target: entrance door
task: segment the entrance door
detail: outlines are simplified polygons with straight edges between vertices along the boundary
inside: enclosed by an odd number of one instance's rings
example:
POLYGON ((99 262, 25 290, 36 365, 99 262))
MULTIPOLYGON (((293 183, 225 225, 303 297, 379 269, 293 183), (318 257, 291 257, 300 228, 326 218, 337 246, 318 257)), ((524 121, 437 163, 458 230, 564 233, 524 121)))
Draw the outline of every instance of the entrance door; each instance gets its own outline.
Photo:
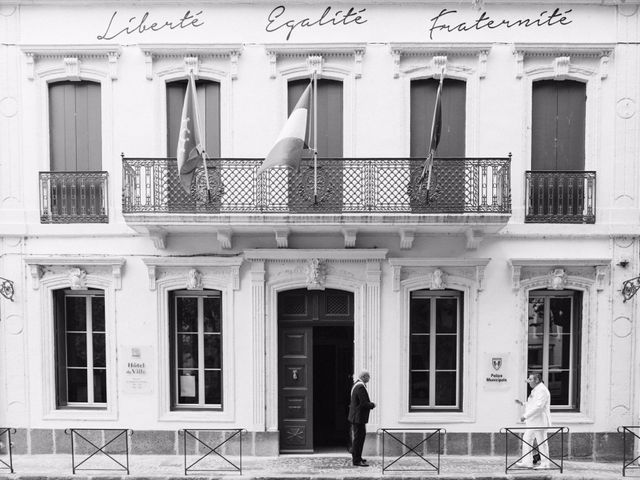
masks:
POLYGON ((279 349, 278 354, 280 452, 285 453, 313 452, 319 448, 345 448, 348 436, 346 417, 353 370, 353 293, 338 290, 312 291, 299 289, 281 293, 278 298, 279 349))

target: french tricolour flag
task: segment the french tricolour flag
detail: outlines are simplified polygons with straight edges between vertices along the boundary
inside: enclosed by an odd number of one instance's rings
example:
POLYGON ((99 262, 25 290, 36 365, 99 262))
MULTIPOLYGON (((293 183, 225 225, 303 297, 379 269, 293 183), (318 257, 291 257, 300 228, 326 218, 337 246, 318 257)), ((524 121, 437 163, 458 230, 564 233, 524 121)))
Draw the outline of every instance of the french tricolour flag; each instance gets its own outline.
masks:
POLYGON ((277 139, 258 171, 258 175, 270 168, 277 166, 285 166, 298 167, 301 157, 305 142, 307 127, 307 120, 308 116, 311 87, 311 82, 304 91, 291 113, 277 139))

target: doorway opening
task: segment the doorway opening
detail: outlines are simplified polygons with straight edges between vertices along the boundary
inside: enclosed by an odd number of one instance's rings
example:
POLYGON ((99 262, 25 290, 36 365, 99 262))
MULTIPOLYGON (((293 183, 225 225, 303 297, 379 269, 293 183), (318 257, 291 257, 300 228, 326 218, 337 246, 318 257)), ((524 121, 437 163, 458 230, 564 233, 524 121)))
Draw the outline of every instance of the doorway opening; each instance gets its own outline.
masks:
POLYGON ((281 453, 301 453, 346 451, 349 432, 347 418, 350 389, 352 384, 354 348, 353 293, 337 290, 310 291, 306 289, 298 289, 279 293, 278 298, 278 411, 281 453))

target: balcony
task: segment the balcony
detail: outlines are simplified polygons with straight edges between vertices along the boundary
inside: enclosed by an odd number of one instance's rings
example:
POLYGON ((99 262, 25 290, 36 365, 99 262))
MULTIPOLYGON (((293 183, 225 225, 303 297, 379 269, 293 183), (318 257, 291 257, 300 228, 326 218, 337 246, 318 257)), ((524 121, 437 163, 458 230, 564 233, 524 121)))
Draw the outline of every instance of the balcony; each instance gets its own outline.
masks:
POLYGON ((525 223, 560 223, 591 224, 595 223, 596 191, 596 171, 526 171, 526 202, 525 223))
POLYGON ((63 223, 108 223, 107 199, 108 173, 96 171, 83 171, 81 172, 40 172, 39 176, 40 184, 40 220, 42 224, 63 223))
POLYGON ((276 225, 306 227, 365 226, 368 230, 393 231, 404 225, 414 225, 416 231, 424 231, 437 225, 440 231, 461 231, 477 225, 496 231, 505 225, 511 213, 510 180, 510 158, 475 158, 437 159, 434 163, 434 177, 429 194, 418 182, 424 159, 388 158, 365 159, 343 158, 323 158, 318 160, 316 191, 314 196, 314 169, 312 159, 302 159, 299 171, 278 167, 257 175, 262 159, 209 159, 207 165, 210 189, 208 194, 203 167, 196 171, 190 194, 184 191, 179 181, 175 159, 123 158, 123 213, 128 224, 139 231, 158 229, 177 232, 194 231, 195 226, 240 226, 244 229, 261 230, 276 225))

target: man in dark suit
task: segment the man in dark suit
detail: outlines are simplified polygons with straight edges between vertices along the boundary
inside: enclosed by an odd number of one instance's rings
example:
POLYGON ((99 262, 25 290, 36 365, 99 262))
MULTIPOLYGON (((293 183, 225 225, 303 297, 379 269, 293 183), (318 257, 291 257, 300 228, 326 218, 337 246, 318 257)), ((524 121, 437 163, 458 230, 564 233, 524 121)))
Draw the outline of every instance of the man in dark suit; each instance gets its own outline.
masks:
POLYGON ((366 434, 366 424, 369 418, 369 413, 371 409, 375 408, 375 404, 371 402, 367 391, 366 384, 371 379, 368 371, 365 370, 360 373, 351 390, 351 395, 348 416, 348 420, 351 424, 352 442, 351 449, 353 466, 367 467, 368 465, 362 457, 362 452, 366 434))

